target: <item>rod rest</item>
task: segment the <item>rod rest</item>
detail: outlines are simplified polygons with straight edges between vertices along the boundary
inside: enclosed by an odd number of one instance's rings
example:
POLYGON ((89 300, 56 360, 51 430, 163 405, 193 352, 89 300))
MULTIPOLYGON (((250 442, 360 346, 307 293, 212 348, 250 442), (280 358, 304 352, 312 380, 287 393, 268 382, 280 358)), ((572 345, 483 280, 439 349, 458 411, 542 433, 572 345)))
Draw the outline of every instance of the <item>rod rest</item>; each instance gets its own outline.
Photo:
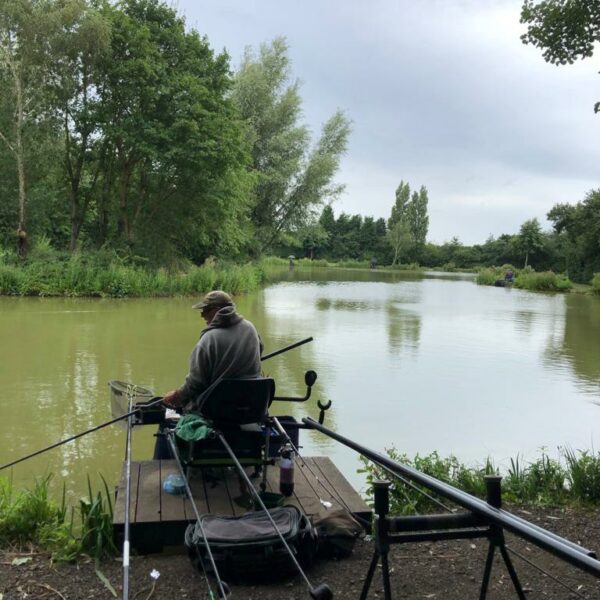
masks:
POLYGON ((421 531, 434 531, 466 528, 483 527, 488 524, 482 519, 468 512, 461 512, 453 514, 439 514, 412 516, 406 516, 386 517, 389 533, 395 533, 421 531))

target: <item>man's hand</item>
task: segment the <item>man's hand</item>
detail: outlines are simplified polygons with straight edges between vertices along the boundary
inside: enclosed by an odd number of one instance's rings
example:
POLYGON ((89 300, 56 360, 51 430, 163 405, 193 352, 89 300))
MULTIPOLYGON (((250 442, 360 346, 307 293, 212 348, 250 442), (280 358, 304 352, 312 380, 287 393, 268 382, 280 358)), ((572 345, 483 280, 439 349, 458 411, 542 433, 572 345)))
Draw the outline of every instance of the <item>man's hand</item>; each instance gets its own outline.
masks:
POLYGON ((182 407, 183 404, 181 400, 179 390, 172 390, 167 393, 163 398, 162 403, 164 405, 168 408, 176 410, 182 407))

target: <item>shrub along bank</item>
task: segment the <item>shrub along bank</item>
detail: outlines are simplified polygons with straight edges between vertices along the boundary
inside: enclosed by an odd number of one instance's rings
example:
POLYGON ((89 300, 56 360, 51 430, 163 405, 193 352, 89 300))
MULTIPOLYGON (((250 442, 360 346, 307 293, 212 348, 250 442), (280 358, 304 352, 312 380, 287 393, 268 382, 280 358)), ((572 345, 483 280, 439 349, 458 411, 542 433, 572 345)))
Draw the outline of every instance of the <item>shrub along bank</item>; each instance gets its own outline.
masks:
POLYGON ((52 260, 33 259, 21 265, 0 260, 0 294, 18 296, 112 297, 116 298, 135 297, 193 295, 215 289, 224 289, 233 294, 251 291, 258 288, 266 276, 262 266, 253 264, 231 265, 209 262, 201 267, 187 265, 175 270, 153 269, 137 264, 131 260, 121 260, 114 256, 107 259, 94 255, 75 255, 67 257, 62 256, 52 260))
MULTIPOLYGON (((510 460, 508 471, 502 474, 489 458, 481 467, 469 467, 463 464, 454 456, 443 458, 435 451, 428 455, 411 458, 391 447, 386 453, 394 460, 409 466, 480 498, 486 498, 485 476, 489 474, 502 475, 503 498, 508 502, 545 507, 567 505, 600 505, 600 453, 560 449, 560 459, 553 459, 545 452, 538 458, 526 464, 519 457, 510 460)), ((430 491, 417 485, 412 488, 395 479, 390 489, 390 504, 392 514, 415 514, 440 510, 440 506, 420 491, 425 491, 431 497, 430 491)), ((371 491, 373 481, 391 478, 387 472, 363 459, 363 466, 359 472, 365 473, 371 491)))
POLYGON ((494 267, 483 269, 479 271, 476 280, 478 284, 485 285, 497 285, 498 282, 502 285, 507 283, 506 276, 509 271, 513 272, 512 286, 518 288, 533 291, 558 291, 562 292, 569 291, 572 287, 571 281, 564 275, 555 273, 551 271, 543 272, 536 272, 530 268, 520 270, 516 269, 510 265, 504 265, 501 267, 494 267))

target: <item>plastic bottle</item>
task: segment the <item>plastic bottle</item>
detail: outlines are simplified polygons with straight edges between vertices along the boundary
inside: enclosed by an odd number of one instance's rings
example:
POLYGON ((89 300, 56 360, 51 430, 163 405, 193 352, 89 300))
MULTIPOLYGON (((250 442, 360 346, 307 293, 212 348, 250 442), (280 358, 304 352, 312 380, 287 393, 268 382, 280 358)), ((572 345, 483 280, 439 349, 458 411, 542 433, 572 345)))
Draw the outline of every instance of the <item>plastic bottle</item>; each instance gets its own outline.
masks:
POLYGON ((290 445, 286 444, 282 448, 280 452, 281 456, 279 461, 280 473, 280 493, 284 496, 289 496, 293 493, 294 487, 294 460, 293 451, 290 445))

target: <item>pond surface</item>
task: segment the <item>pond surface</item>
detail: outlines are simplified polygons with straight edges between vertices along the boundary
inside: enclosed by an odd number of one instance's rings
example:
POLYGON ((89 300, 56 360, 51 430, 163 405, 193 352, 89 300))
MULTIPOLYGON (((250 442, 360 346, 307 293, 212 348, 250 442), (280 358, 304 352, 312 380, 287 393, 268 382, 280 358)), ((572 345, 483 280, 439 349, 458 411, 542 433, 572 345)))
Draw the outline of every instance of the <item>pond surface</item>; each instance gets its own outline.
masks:
MULTIPOLYGON (((267 353, 312 335, 314 342, 264 362, 264 372, 276 379, 278 395, 302 395, 304 371, 314 368, 319 377, 311 399, 305 404, 278 404, 271 413, 318 417, 317 399, 333 401, 324 424, 378 451, 393 445, 411 456, 438 450, 442 456, 452 453, 467 464, 481 464, 488 456, 505 468, 511 457, 536 458, 543 446, 555 457, 559 446, 580 449, 599 448, 600 402, 600 299, 586 296, 538 294, 512 289, 477 286, 470 275, 430 274, 406 276, 375 271, 300 269, 282 274, 280 280, 255 293, 237 298, 238 310, 257 325, 267 353)), ((131 300, 0 298, 0 416, 3 427, 0 448, 0 465, 111 418, 108 381, 114 378, 153 388, 158 395, 180 385, 187 371, 187 359, 203 325, 197 312, 190 309, 193 299, 151 299, 131 300)), ((97 487, 99 471, 111 485, 116 482, 124 455, 125 428, 111 426, 16 466, 12 474, 17 483, 29 484, 35 476, 50 472, 76 494, 84 491, 88 472, 97 487)), ((319 434, 302 432, 305 454, 329 454, 357 488, 361 486, 356 455, 319 434)), ((146 427, 134 431, 134 459, 151 458, 154 428, 146 427)))

